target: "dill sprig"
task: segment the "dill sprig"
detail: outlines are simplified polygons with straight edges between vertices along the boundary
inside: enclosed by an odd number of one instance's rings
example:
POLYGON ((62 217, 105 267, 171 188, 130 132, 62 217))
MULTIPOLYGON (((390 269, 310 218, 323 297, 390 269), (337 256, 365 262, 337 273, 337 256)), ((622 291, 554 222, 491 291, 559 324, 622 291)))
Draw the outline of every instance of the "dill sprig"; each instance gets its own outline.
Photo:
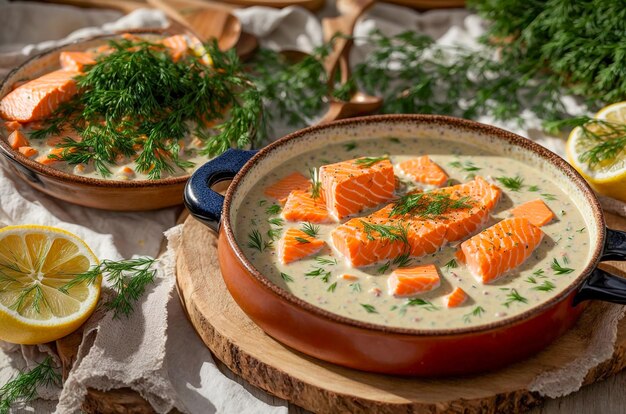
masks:
POLYGON ((295 280, 291 276, 285 273, 281 272, 280 275, 282 279, 286 282, 292 282, 295 280))
POLYGON ((410 215, 425 218, 436 218, 443 215, 447 212, 451 210, 463 209, 471 207, 471 199, 467 196, 457 199, 452 199, 449 194, 421 193, 407 194, 396 201, 388 217, 410 215))
POLYGON ((544 280, 543 283, 533 288, 535 290, 547 292, 554 290, 556 287, 553 283, 548 280, 544 280))
POLYGON ((322 265, 337 265, 338 263, 336 258, 331 258, 319 257, 319 256, 315 258, 316 261, 322 265))
POLYGON ((524 185, 524 179, 519 176, 511 177, 501 176, 496 178, 503 186, 512 191, 517 192, 521 190, 524 185))
MULTIPOLYGON (((559 261, 555 258, 554 258, 552 263, 551 264, 551 268, 555 273, 556 275, 560 275, 572 273, 574 269, 566 267, 560 265, 559 261)), ((564 260, 564 264, 568 264, 565 261, 565 257, 564 260)))
POLYGON ((376 240, 373 233, 377 233, 379 238, 386 241, 393 242, 399 241, 408 245, 408 226, 403 226, 402 224, 394 225, 375 224, 360 220, 367 237, 370 240, 376 240))
POLYGON ((485 311, 483 307, 481 306, 476 306, 472 311, 468 313, 463 315, 463 319, 465 323, 470 323, 473 316, 474 317, 482 317, 482 315, 485 311))
POLYGON ((458 267, 458 264, 456 260, 454 259, 452 259, 445 264, 444 263, 444 268, 449 269, 447 270, 453 269, 458 267))
POLYGON ((316 168, 310 168, 309 171, 311 181, 312 185, 311 190, 311 196, 313 200, 318 199, 321 195, 321 186, 322 184, 319 177, 319 170, 316 168))
POLYGON ((462 163, 461 161, 454 161, 449 163, 450 166, 454 168, 459 169, 465 172, 475 172, 481 170, 481 168, 476 166, 472 161, 466 161, 462 163))
POLYGON ((119 156, 128 157, 138 155, 135 161, 137 172, 145 173, 152 179, 160 178, 163 174, 191 168, 193 164, 180 158, 180 140, 191 132, 205 143, 202 153, 209 155, 219 154, 232 146, 243 147, 249 145, 257 135, 264 136, 261 96, 245 74, 234 51, 221 52, 214 41, 205 46, 213 61, 213 66, 207 66, 198 55, 187 53, 174 63, 163 44, 142 40, 121 39, 109 41, 113 52, 97 57, 95 64, 88 67, 86 73, 77 77, 77 84, 82 91, 57 110, 45 121, 44 128, 30 135, 36 140, 51 134, 60 134, 67 129, 76 131, 82 139, 67 137, 57 146, 65 149, 57 158, 72 164, 92 162, 97 172, 104 177, 111 176, 110 168, 119 156), (212 127, 205 126, 211 121, 220 121, 219 125, 212 127))
POLYGON ((0 389, 0 414, 8 414, 15 403, 30 401, 37 397, 37 389, 40 387, 45 387, 54 385, 61 386, 61 375, 53 364, 52 357, 48 356, 39 364, 31 370, 22 372, 5 384, 0 389))
POLYGON ((316 238, 319 234, 320 230, 320 226, 319 225, 315 225, 309 222, 304 222, 306 223, 303 223, 300 229, 302 232, 309 236, 313 238, 316 238))
POLYGON ((305 272, 305 277, 310 277, 315 278, 320 277, 321 280, 325 283, 326 283, 330 280, 331 272, 326 270, 326 269, 319 267, 317 267, 310 271, 306 273, 305 272))
POLYGON ((263 236, 261 234, 258 229, 253 229, 248 235, 248 241, 247 246, 250 248, 258 250, 259 252, 263 252, 266 246, 266 242, 263 240, 263 236))
POLYGON ((74 287, 81 284, 93 284, 102 274, 110 284, 116 294, 105 306, 114 312, 114 319, 123 316, 128 316, 134 311, 134 304, 144 293, 147 285, 154 282, 154 278, 156 271, 153 267, 157 260, 147 257, 143 257, 118 261, 104 260, 98 265, 94 266, 87 271, 83 273, 75 275, 70 281, 58 288, 59 291, 66 294, 74 287))
POLYGON ((368 313, 378 313, 378 312, 374 306, 370 304, 364 304, 360 303, 361 307, 368 313))
POLYGON ((356 165, 362 168, 368 168, 378 163, 389 159, 389 155, 382 155, 384 156, 376 157, 363 157, 359 158, 354 161, 355 165, 356 165))
POLYGON ((355 282, 348 285, 351 287, 351 292, 361 292, 361 286, 359 282, 355 282))
POLYGON ((333 292, 334 292, 337 286, 337 282, 333 282, 327 289, 327 291, 332 293, 333 292))
POLYGON ((410 258, 410 254, 411 253, 407 252, 398 256, 394 259, 393 260, 392 264, 400 268, 407 267, 412 264, 412 259, 410 258))
POLYGON ((507 300, 503 303, 505 307, 509 307, 512 303, 517 302, 524 303, 528 303, 528 300, 520 294, 519 293, 516 289, 511 289, 511 291, 506 295, 507 300))
POLYGON ((282 208, 280 205, 274 204, 266 208, 266 213, 270 215, 275 215, 280 213, 282 209, 282 208))
POLYGON ((419 307, 427 311, 435 311, 440 309, 431 302, 420 298, 412 298, 403 303, 399 308, 399 313, 402 315, 406 314, 407 308, 410 307, 419 307))

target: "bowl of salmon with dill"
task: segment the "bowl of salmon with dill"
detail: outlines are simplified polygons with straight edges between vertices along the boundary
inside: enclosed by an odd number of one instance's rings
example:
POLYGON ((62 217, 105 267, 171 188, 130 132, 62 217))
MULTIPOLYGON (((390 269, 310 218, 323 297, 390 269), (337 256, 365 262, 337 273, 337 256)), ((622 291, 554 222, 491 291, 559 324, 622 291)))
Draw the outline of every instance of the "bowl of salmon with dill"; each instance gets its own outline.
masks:
POLYGON ((158 31, 102 36, 76 42, 35 56, 9 74, 0 87, 0 151, 10 162, 19 176, 38 189, 56 198, 86 206, 111 210, 150 210, 181 204, 184 185, 192 172, 206 161, 232 147, 250 147, 260 123, 261 101, 259 94, 243 72, 234 51, 223 52, 214 44, 204 44, 189 34, 166 35, 158 31))
POLYGON ((259 151, 230 150, 199 168, 186 185, 185 203, 193 216, 219 232, 218 255, 225 284, 242 310, 268 334, 292 348, 323 360, 361 370, 391 374, 427 376, 460 375, 495 369, 539 352, 573 325, 591 299, 626 303, 626 280, 596 268, 602 260, 623 260, 626 256, 626 233, 607 229, 599 202, 583 178, 559 156, 527 139, 495 127, 461 119, 434 115, 382 115, 353 119, 307 128, 287 136, 259 151), (211 183, 228 177, 234 178, 224 198, 210 189, 211 183))

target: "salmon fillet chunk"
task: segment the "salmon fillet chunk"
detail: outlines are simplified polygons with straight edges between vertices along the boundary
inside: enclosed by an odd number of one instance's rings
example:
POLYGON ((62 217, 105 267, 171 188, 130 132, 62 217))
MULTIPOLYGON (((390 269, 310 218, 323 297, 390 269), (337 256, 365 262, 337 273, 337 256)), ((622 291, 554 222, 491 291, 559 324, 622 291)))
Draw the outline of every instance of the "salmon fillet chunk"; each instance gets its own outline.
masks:
POLYGON ((326 208, 326 205, 322 197, 313 198, 313 197, 310 191, 303 191, 295 190, 290 193, 284 206, 282 212, 283 217, 285 220, 294 222, 299 221, 304 221, 314 223, 327 223, 331 221, 326 208))
POLYGON ((394 271, 388 279, 388 284, 389 294, 398 297, 412 297, 432 290, 436 288, 440 285, 440 277, 437 269, 433 264, 419 266, 408 268, 401 268, 394 271))
POLYGON ((65 51, 61 53, 59 59, 60 59, 61 67, 65 70, 77 72, 82 72, 86 66, 94 65, 96 62, 95 57, 95 53, 89 52, 75 52, 65 51))
POLYGON ((523 217, 528 219, 533 224, 539 227, 547 224, 553 220, 555 216, 548 206, 540 199, 537 199, 532 201, 527 202, 516 207, 511 210, 511 214, 515 217, 523 217))
POLYGON ((298 172, 294 172, 275 183, 269 186, 264 190, 264 194, 269 197, 277 199, 282 204, 284 204, 291 192, 296 190, 303 191, 310 191, 312 184, 310 180, 302 174, 298 172))
POLYGON ((420 183, 439 187, 444 185, 448 179, 447 175, 440 166, 433 161, 426 155, 415 158, 399 163, 398 167, 402 172, 413 180, 420 183))
POLYGON ((68 101, 77 91, 76 81, 73 79, 80 73, 75 71, 57 70, 30 81, 12 91, 0 101, 0 114, 4 119, 18 121, 24 123, 44 119, 57 109, 61 103, 68 101))
POLYGON ((296 228, 290 228, 285 232, 278 245, 278 256, 281 263, 286 264, 296 261, 316 253, 320 251, 324 247, 325 243, 323 240, 317 239, 308 235, 303 231, 296 228))
POLYGON ((395 188, 395 178, 392 165, 389 159, 381 157, 375 162, 371 162, 372 159, 366 158, 355 159, 322 166, 319 171, 321 185, 325 193, 326 202, 329 213, 337 219, 341 219, 360 212, 365 209, 387 202, 392 198, 395 188))
POLYGON ((469 239, 461 244, 466 263, 471 272, 483 283, 488 283, 498 278, 507 272, 520 266, 533 252, 540 244, 544 234, 541 229, 534 225, 527 218, 510 218, 500 222, 469 239))
POLYGON ((385 260, 394 259, 403 254, 418 257, 435 252, 448 242, 460 240, 476 232, 484 225, 500 196, 500 190, 480 177, 476 178, 470 182, 425 193, 410 194, 366 217, 352 219, 334 229, 331 234, 334 247, 341 253, 352 266, 358 267, 370 265, 385 260), (415 206, 398 214, 398 205, 415 206), (443 210, 442 203, 448 203, 449 208, 443 210), (441 211, 434 212, 434 206, 439 206, 441 211))

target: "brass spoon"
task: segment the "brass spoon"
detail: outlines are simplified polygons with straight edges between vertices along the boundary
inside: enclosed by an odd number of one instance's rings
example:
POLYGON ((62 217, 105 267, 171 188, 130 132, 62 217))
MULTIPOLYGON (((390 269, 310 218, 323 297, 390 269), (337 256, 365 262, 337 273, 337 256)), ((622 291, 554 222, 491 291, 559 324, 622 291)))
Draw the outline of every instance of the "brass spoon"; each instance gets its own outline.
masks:
MULTIPOLYGON (((333 49, 324 64, 328 77, 328 84, 330 92, 334 91, 335 75, 338 65, 341 70, 340 84, 344 85, 349 81, 351 74, 349 62, 349 55, 352 44, 352 40, 347 37, 352 35, 357 20, 364 12, 374 4, 374 0, 346 0, 337 5, 345 13, 335 18, 327 18, 322 20, 322 26, 325 42, 329 41, 337 34, 341 35, 334 40, 333 49)), ((383 102, 382 98, 371 95, 358 91, 346 102, 331 97, 329 109, 320 122, 321 124, 344 118, 372 113, 380 108, 383 102)))
POLYGON ((242 32, 241 22, 225 7, 217 8, 210 5, 206 5, 200 6, 195 3, 191 3, 187 0, 176 0, 172 1, 158 0, 147 0, 148 4, 162 11, 171 19, 179 24, 191 29, 194 33, 202 42, 211 39, 217 39, 220 50, 227 50, 236 46, 240 39, 242 32), (187 10, 186 16, 182 14, 182 10, 187 10))

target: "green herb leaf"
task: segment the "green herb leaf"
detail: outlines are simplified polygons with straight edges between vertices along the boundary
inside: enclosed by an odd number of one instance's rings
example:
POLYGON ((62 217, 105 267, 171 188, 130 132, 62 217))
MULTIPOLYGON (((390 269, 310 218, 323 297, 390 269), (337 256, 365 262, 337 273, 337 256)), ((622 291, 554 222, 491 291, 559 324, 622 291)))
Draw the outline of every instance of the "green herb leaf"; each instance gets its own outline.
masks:
POLYGON ((513 177, 507 177, 504 176, 495 178, 504 186, 508 189, 515 192, 519 192, 523 186, 523 178, 519 176, 513 177))
POLYGON ((335 282, 331 284, 327 289, 327 291, 332 293, 333 292, 334 292, 337 286, 337 282, 335 282))
POLYGON ((302 244, 306 244, 311 243, 311 241, 305 238, 300 237, 296 236, 295 239, 298 243, 302 244))
POLYGON ((247 246, 250 248, 258 250, 259 252, 263 252, 265 248, 265 244, 262 236, 258 229, 253 229, 248 235, 248 242, 247 246))
POLYGON ((370 223, 363 220, 360 220, 367 237, 370 240, 376 240, 373 233, 377 233, 379 238, 391 242, 399 241, 408 245, 408 227, 402 226, 401 224, 397 225, 387 225, 370 223))
POLYGON ((548 280, 544 280, 543 283, 533 288, 535 290, 548 292, 554 290, 556 287, 553 283, 548 280))
POLYGON ((506 302, 504 302, 504 306, 508 308, 512 303, 517 302, 524 303, 524 304, 528 303, 528 301, 525 297, 521 296, 517 290, 515 289, 511 289, 511 291, 507 294, 506 298, 507 298, 506 302))
POLYGON ((321 187, 322 184, 319 177, 319 170, 315 168, 311 168, 309 171, 312 184, 311 192, 311 196, 313 199, 317 199, 320 197, 321 187))
POLYGON ((304 222, 300 230, 309 236, 315 239, 318 235, 320 230, 320 226, 316 225, 313 224, 309 222, 304 222))
POLYGON ((53 364, 52 357, 48 356, 39 364, 31 370, 22 372, 0 388, 0 414, 8 414, 14 404, 21 402, 27 402, 37 398, 37 388, 55 385, 60 387, 61 383, 61 375, 53 364))
POLYGON ((356 165, 362 168, 368 168, 378 163, 389 159, 389 155, 383 155, 385 156, 377 157, 364 157, 356 159, 355 162, 356 165))
MULTIPOLYGON (((574 269, 566 267, 561 266, 557 259, 555 257, 551 265, 551 269, 556 273, 554 274, 560 275, 572 273, 574 269)), ((564 259, 565 261, 565 256, 564 259)))
POLYGON ((378 312, 375 307, 369 304, 360 304, 367 313, 378 313, 378 312))
POLYGON ((471 208, 472 200, 468 197, 462 197, 458 199, 451 198, 449 194, 445 193, 440 194, 434 193, 416 193, 406 195, 397 200, 394 204, 392 209, 389 214, 389 217, 409 215, 425 218, 437 218, 452 210, 471 208))
POLYGON ((319 256, 315 258, 316 261, 322 265, 337 265, 338 263, 336 258, 329 258, 319 257, 319 256))
POLYGON ((282 209, 280 205, 279 205, 274 204, 266 208, 266 213, 270 215, 276 215, 280 213, 282 209))
POLYGON ((285 273, 281 272, 280 274, 282 279, 286 282, 292 282, 295 280, 291 276, 285 273))
POLYGON ((359 282, 355 282, 348 285, 351 287, 352 292, 361 292, 361 286, 359 282))
POLYGON ((470 323, 472 317, 482 317, 482 315, 485 311, 483 307, 481 306, 476 306, 472 311, 462 316, 465 323, 470 323))
POLYGON ((459 267, 455 259, 451 259, 451 260, 447 262, 444 266, 444 268, 446 268, 448 270, 459 267))

